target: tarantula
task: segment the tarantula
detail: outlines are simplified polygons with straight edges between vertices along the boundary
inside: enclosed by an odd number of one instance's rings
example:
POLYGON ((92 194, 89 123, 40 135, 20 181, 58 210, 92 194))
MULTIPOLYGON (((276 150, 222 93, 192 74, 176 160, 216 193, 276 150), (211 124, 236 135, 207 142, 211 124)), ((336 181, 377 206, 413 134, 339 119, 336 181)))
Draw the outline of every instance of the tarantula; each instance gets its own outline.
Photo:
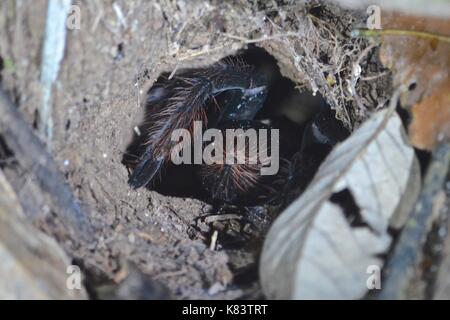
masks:
MULTIPOLYGON (((154 178, 169 162, 171 154, 175 144, 171 139, 171 133, 176 129, 186 129, 192 132, 194 121, 202 121, 204 129, 209 128, 219 127, 225 130, 227 123, 237 127, 241 126, 241 121, 246 121, 247 127, 252 127, 249 122, 262 107, 267 93, 267 86, 265 77, 251 66, 241 63, 220 62, 209 67, 189 71, 179 76, 175 76, 172 80, 167 80, 152 89, 149 94, 148 103, 151 109, 151 117, 147 124, 149 132, 145 150, 139 159, 129 180, 129 184, 136 189, 149 184, 154 178), (221 104, 217 103, 216 97, 223 93, 227 93, 221 104)), ((238 189, 242 186, 249 186, 259 180, 249 176, 250 180, 246 182, 246 176, 236 180, 238 189)), ((209 172, 203 166, 198 172, 209 172)))
MULTIPOLYGON (((130 186, 134 188, 142 187, 150 184, 170 162, 172 153, 177 144, 170 138, 175 129, 185 129, 192 133, 195 121, 201 121, 204 129, 214 128, 224 133, 229 129, 240 129, 244 132, 249 129, 265 129, 270 132, 270 126, 254 119, 258 111, 262 108, 267 95, 267 81, 264 75, 253 67, 240 62, 229 62, 220 62, 205 68, 190 70, 169 80, 165 79, 150 90, 147 101, 151 116, 146 124, 148 131, 144 151, 139 158, 129 179, 130 186)), ((216 202, 248 205, 271 199, 291 182, 296 180, 291 163, 284 159, 280 159, 280 168, 277 174, 270 176, 260 175, 261 168, 267 165, 267 159, 260 155, 267 155, 273 147, 272 143, 250 145, 247 141, 242 152, 239 148, 230 158, 242 156, 246 159, 243 163, 226 163, 202 164, 197 166, 196 172, 202 186, 210 199, 216 202), (256 155, 257 159, 252 159, 250 154, 256 155)), ((334 139, 326 139, 327 133, 323 134, 317 125, 320 118, 316 117, 305 132, 302 152, 308 146, 326 146, 335 144, 334 139)), ((225 148, 223 152, 225 157, 228 152, 225 148)), ((325 154, 331 148, 325 147, 325 154)), ((312 171, 306 166, 306 171, 312 171)))
POLYGON ((202 186, 207 192, 212 200, 216 202, 222 202, 232 204, 247 205, 251 205, 274 199, 281 189, 286 183, 288 179, 288 161, 282 158, 277 173, 273 175, 261 175, 261 169, 270 165, 270 158, 272 155, 272 143, 279 143, 271 138, 270 126, 258 121, 250 120, 240 120, 238 121, 226 121, 219 124, 218 129, 224 132, 229 129, 242 129, 237 135, 238 139, 244 136, 248 129, 262 129, 269 133, 269 137, 266 141, 262 141, 263 137, 259 136, 253 143, 249 140, 242 140, 246 142, 239 148, 238 146, 233 152, 225 148, 222 150, 225 158, 229 156, 233 159, 232 164, 222 163, 202 164, 199 169, 199 174, 202 186), (246 160, 240 163, 236 160, 241 156, 246 160))

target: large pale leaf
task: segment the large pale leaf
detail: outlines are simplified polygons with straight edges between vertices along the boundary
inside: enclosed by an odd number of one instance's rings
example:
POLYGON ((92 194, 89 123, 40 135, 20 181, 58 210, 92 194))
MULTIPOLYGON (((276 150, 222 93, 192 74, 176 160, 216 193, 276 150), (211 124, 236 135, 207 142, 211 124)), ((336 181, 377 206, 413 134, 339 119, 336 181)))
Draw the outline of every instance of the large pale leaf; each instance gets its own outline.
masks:
POLYGON ((378 255, 387 251, 392 239, 388 232, 389 225, 398 228, 403 224, 418 194, 420 182, 419 171, 413 148, 408 144, 402 124, 397 114, 383 111, 377 113, 357 130, 342 144, 336 147, 322 165, 313 181, 301 197, 289 206, 274 223, 269 232, 265 242, 261 258, 260 271, 261 282, 265 293, 269 298, 284 299, 306 299, 313 298, 351 299, 363 297, 367 290, 367 267, 375 265, 381 268, 382 262, 378 255), (358 208, 359 223, 354 225, 350 224, 350 215, 344 204, 335 201, 333 195, 343 192, 347 192, 358 208))

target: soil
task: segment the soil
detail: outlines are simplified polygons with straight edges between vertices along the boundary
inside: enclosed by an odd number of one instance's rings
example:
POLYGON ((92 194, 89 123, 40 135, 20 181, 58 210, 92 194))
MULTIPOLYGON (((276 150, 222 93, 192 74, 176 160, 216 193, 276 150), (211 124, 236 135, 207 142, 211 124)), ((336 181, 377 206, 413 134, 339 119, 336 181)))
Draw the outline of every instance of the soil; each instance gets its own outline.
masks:
MULTIPOLYGON (((142 122, 147 91, 161 74, 213 63, 224 57, 238 53, 250 45, 262 48, 274 57, 282 74, 300 88, 322 95, 350 129, 359 124, 370 111, 383 105, 389 92, 388 81, 362 83, 357 90, 370 100, 363 100, 360 105, 348 98, 346 79, 351 79, 352 65, 367 45, 366 41, 352 39, 348 36, 351 26, 362 22, 362 13, 323 6, 318 2, 306 1, 307 5, 278 1, 266 5, 264 1, 247 4, 243 1, 200 3, 188 1, 118 1, 106 0, 101 2, 89 1, 75 1, 81 8, 81 29, 69 31, 65 55, 57 83, 54 87, 54 139, 47 144, 78 199, 92 210, 91 220, 96 230, 96 243, 63 246, 73 259, 81 263, 89 279, 97 279, 87 283, 93 293, 101 278, 113 283, 120 283, 130 271, 129 265, 135 265, 148 279, 166 287, 171 298, 208 299, 260 298, 262 294, 258 284, 257 260, 263 237, 278 209, 267 206, 243 208, 229 207, 222 210, 198 199, 166 196, 147 189, 131 190, 127 184, 129 172, 122 162, 123 155, 133 138, 133 129, 142 122), (301 34, 300 40, 291 39, 288 32, 301 34), (118 11, 123 13, 124 21, 119 18, 118 11)), ((2 84, 14 99, 30 124, 36 124, 38 106, 41 99, 39 79, 40 57, 46 13, 45 2, 18 2, 7 7, 7 14, 0 16, 0 53, 3 63, 2 84)), ((374 52, 362 72, 371 74, 381 71, 374 52)), ((36 218, 35 223, 48 232, 49 228, 36 218)))

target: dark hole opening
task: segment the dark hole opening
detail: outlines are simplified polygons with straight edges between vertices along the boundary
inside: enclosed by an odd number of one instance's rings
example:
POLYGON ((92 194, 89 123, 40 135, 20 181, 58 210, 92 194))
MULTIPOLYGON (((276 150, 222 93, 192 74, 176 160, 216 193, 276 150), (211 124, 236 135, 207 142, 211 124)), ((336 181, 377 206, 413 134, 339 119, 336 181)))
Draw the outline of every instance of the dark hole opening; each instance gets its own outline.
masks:
POLYGON ((123 59, 125 56, 124 45, 123 43, 119 43, 117 47, 117 51, 116 55, 114 59, 115 61, 119 61, 123 59))
MULTIPOLYGON (((256 47, 252 47, 232 57, 226 57, 227 61, 241 61, 256 68, 264 74, 268 82, 268 92, 263 106, 256 115, 255 120, 270 124, 271 128, 280 129, 280 156, 289 159, 301 148, 303 132, 306 124, 320 110, 327 107, 323 98, 318 95, 314 96, 309 92, 301 92, 295 88, 295 84, 290 80, 282 76, 275 58, 264 50, 256 47)), ((169 165, 163 170, 159 179, 147 187, 164 195, 171 196, 195 198, 210 202, 207 196, 201 187, 195 172, 195 165, 169 165)), ((145 142, 150 130, 143 122, 138 128, 138 133, 135 132, 131 143, 124 154, 123 163, 130 168, 145 150, 145 142)), ((163 84, 169 76, 169 72, 160 76, 149 92, 148 101, 158 98, 159 91, 153 89, 157 86, 163 84)), ((144 119, 147 119, 152 116, 151 104, 147 102, 144 119)), ((227 98, 226 93, 217 95, 215 99, 219 104, 227 98)), ((183 70, 176 73, 181 75, 183 70)))

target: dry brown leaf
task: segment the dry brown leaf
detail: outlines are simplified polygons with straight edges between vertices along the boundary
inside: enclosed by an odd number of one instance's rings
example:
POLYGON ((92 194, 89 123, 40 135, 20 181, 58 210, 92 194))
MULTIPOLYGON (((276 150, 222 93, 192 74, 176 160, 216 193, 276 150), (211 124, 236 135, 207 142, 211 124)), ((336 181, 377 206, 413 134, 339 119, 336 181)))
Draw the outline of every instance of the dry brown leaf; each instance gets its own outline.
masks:
POLYGON ((410 137, 416 147, 424 149, 428 149, 435 144, 437 140, 448 138, 450 137, 450 94, 449 90, 450 86, 450 79, 447 79, 447 81, 436 87, 430 96, 424 98, 421 102, 416 104, 413 109, 413 121, 409 127, 410 137))
MULTIPOLYGON (((449 98, 450 78, 449 74, 450 66, 450 44, 435 38, 425 38, 412 35, 384 35, 382 39, 382 46, 380 54, 380 58, 384 65, 393 71, 395 85, 411 88, 403 94, 401 98, 402 105, 411 106, 414 118, 410 128, 410 138, 413 145, 423 149, 433 149, 439 138, 450 139, 450 125, 449 98)), ((387 14, 383 16, 383 29, 406 30, 432 33, 438 35, 450 36, 450 20, 446 19, 428 18, 395 14, 387 14)))

